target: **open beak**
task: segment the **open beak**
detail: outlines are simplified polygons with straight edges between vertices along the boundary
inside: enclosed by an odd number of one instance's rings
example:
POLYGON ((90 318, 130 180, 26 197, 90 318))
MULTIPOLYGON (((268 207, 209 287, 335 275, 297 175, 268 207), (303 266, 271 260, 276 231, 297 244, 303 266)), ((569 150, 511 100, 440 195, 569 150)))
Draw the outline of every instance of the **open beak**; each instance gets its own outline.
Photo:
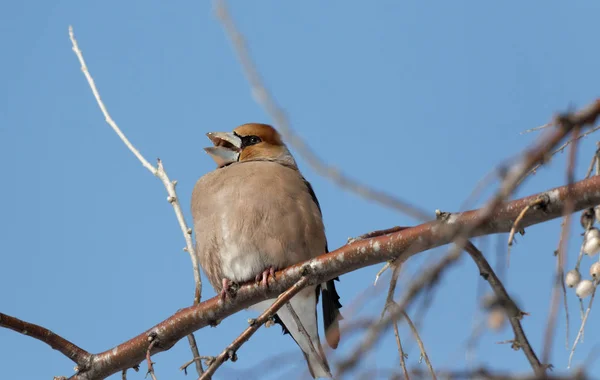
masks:
POLYGON ((242 141, 239 137, 232 133, 222 132, 210 132, 206 135, 213 143, 215 147, 208 147, 204 149, 214 160, 219 168, 238 161, 239 155, 240 154, 242 141))

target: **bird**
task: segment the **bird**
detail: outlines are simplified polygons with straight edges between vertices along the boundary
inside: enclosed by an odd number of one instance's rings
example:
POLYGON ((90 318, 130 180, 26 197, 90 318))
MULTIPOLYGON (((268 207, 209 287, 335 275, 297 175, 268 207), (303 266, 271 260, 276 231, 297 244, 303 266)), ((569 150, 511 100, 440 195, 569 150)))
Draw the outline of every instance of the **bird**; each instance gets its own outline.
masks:
MULTIPOLYGON (((192 194, 191 207, 199 262, 213 288, 226 300, 232 285, 254 280, 268 287, 268 278, 274 278, 275 271, 312 258, 328 252, 321 208, 312 186, 300 172, 295 160, 276 129, 267 124, 248 123, 239 126, 231 132, 211 132, 206 134, 214 146, 204 148, 217 165, 216 169, 202 176, 195 185, 192 194)), ((282 326, 284 334, 290 334, 304 354, 312 378, 332 378, 331 372, 320 342, 317 318, 317 303, 321 293, 326 341, 331 348, 337 348, 340 340, 339 322, 342 318, 339 310, 342 306, 334 282, 335 278, 324 283, 304 288, 288 302, 301 321, 306 333, 301 332, 292 312, 285 306, 279 309, 273 320, 282 326)), ((262 313, 275 301, 271 298, 249 308, 262 313)))

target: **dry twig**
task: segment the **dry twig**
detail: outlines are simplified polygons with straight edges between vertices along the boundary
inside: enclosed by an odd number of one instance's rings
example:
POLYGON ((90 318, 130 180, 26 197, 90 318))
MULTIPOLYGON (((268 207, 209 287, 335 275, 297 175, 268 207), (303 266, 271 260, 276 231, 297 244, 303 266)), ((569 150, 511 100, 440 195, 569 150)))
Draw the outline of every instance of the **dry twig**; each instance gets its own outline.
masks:
MULTIPOLYGON (((150 173, 159 178, 165 187, 168 195, 167 200, 172 206, 186 243, 185 249, 189 254, 192 262, 195 284, 194 304, 199 303, 201 299, 202 285, 199 265, 192 239, 192 229, 188 227, 176 193, 176 189, 177 181, 171 181, 166 172, 160 159, 157 160, 157 166, 155 167, 148 162, 145 158, 133 145, 114 121, 110 115, 103 101, 87 66, 82 53, 75 38, 72 26, 69 26, 69 35, 72 45, 72 49, 76 55, 81 65, 81 69, 104 116, 106 121, 126 146, 150 173)), ((198 350, 195 338, 191 333, 188 338, 193 357, 199 356, 198 350)), ((199 375, 202 373, 202 367, 200 363, 196 361, 196 368, 199 375)))
POLYGON ((394 310, 389 312, 387 318, 384 318, 377 323, 371 325, 367 332, 363 341, 349 354, 347 359, 341 361, 338 367, 338 371, 337 376, 341 376, 353 368, 357 364, 361 357, 366 353, 378 342, 382 335, 393 322, 399 320, 401 313, 407 309, 419 293, 425 288, 431 286, 440 279, 442 274, 456 262, 460 256, 460 252, 452 251, 444 257, 435 265, 431 267, 415 280, 407 290, 405 295, 402 301, 398 303, 398 307, 394 310))
POLYGON ((154 372, 154 364, 151 359, 151 352, 154 346, 157 344, 158 340, 157 340, 155 335, 150 335, 147 339, 151 342, 150 343, 146 351, 146 358, 148 369, 146 374, 151 376, 152 380, 157 380, 157 379, 154 372))
POLYGON ((544 204, 548 202, 548 198, 538 198, 529 204, 525 206, 515 221, 510 231, 508 240, 507 259, 507 265, 509 264, 510 256, 510 251, 513 244, 515 234, 518 230, 521 234, 525 233, 519 228, 519 223, 523 218, 526 212, 532 207, 537 207, 535 206, 543 207, 544 204))
MULTIPOLYGON (((396 264, 392 264, 393 262, 389 261, 377 275, 375 281, 375 285, 381 272, 385 270, 386 267, 392 265, 393 269, 385 304, 381 314, 380 320, 384 318, 386 310, 393 305, 397 306, 394 301, 393 298, 397 284, 398 277, 401 269, 401 263, 396 264)), ((405 361, 406 355, 404 352, 401 342, 398 326, 398 321, 397 319, 393 321, 393 325, 394 333, 398 349, 400 364, 404 374, 405 379, 409 380, 408 372, 405 361)), ((372 236, 379 236, 383 235, 382 233, 372 236)))
POLYGON ((304 288, 308 283, 308 277, 303 276, 292 286, 278 297, 276 301, 256 319, 252 320, 249 327, 229 345, 215 358, 200 378, 199 380, 208 380, 222 364, 228 360, 236 361, 237 359, 236 352, 244 343, 248 341, 253 334, 264 324, 275 315, 278 310, 286 304, 288 304, 289 300, 304 288))
POLYGON ((594 289, 589 302, 588 307, 583 317, 580 328, 577 335, 570 353, 568 363, 567 369, 571 367, 572 359, 576 349, 578 343, 582 340, 585 327, 587 321, 590 313, 595 296, 598 284, 594 280, 594 289))
MULTIPOLYGON (((550 158, 559 153, 562 153, 567 146, 576 141, 575 139, 571 139, 562 144, 562 145, 550 153, 546 159, 546 161, 541 162, 532 167, 527 174, 527 175, 522 178, 521 181, 530 175, 535 173, 543 164, 549 162, 550 158)), ((600 125, 595 127, 582 134, 577 137, 577 140, 584 138, 600 129, 600 125)))
POLYGON ((404 318, 407 322, 419 347, 421 356, 425 361, 427 365, 430 372, 431 379, 436 380, 437 377, 430 360, 425 349, 424 344, 422 340, 419 335, 418 331, 416 327, 405 311, 403 311, 402 314, 404 318))
MULTIPOLYGON (((567 192, 563 211, 564 218, 556 256, 557 256, 557 267, 555 275, 555 280, 551 297, 551 304, 544 336, 544 342, 542 354, 542 362, 549 365, 550 354, 553 341, 558 311, 560 303, 560 298, 559 287, 564 292, 567 290, 562 286, 564 277, 565 255, 568 240, 569 236, 571 216, 574 211, 575 200, 571 190, 575 181, 575 169, 577 150, 577 143, 572 143, 569 153, 567 172, 567 192)), ((577 124, 572 127, 572 141, 576 142, 579 138, 581 126, 577 124)), ((568 125, 571 121, 559 118, 559 125, 568 125)))
POLYGON ((512 327, 514 334, 514 339, 511 341, 513 349, 522 349, 532 368, 536 374, 541 375, 545 374, 545 367, 539 360, 528 340, 520 321, 525 314, 515 303, 509 295, 501 281, 497 276, 482 253, 470 242, 468 242, 465 249, 477 266, 482 277, 487 281, 494 292, 498 305, 502 307, 512 327))
POLYGON ((398 325, 398 321, 394 321, 393 327, 394 329, 394 333, 398 349, 400 364, 401 367, 403 372, 404 378, 405 380, 409 380, 410 378, 407 368, 405 360, 407 358, 407 354, 405 354, 402 345, 399 333, 398 325))
POLYGON ((548 123, 537 127, 526 130, 522 132, 520 132, 521 136, 523 134, 529 133, 535 131, 536 131, 549 127, 553 125, 552 123, 548 123))

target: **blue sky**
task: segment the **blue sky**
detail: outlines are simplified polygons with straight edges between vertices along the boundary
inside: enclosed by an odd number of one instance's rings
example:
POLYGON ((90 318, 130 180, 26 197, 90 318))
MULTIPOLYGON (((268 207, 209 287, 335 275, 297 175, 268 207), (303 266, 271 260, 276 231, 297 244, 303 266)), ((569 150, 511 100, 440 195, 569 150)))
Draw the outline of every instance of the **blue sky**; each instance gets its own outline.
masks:
MULTIPOLYGON (((0 4, 0 38, 4 56, 0 63, 0 153, 3 180, 0 189, 0 311, 46 326, 91 352, 106 350, 158 323, 193 300, 193 276, 183 240, 162 184, 145 170, 104 122, 72 51, 66 30, 72 24, 91 71, 114 119, 148 159, 162 158, 170 176, 179 181, 178 189, 186 214, 194 182, 215 166, 202 149, 210 143, 204 136, 207 131, 230 130, 246 121, 270 122, 269 117, 254 103, 240 67, 209 2, 113 1, 23 1, 0 4)), ((431 3, 383 1, 373 2, 321 2, 231 1, 230 9, 267 84, 289 116, 293 128, 307 140, 322 159, 367 184, 399 196, 427 210, 457 210, 480 179, 501 162, 531 144, 538 135, 518 132, 546 123, 554 113, 587 104, 598 95, 597 2, 517 1, 495 2, 461 1, 431 3)), ((484 335, 469 362, 465 354, 465 343, 479 314, 477 294, 489 291, 472 262, 465 258, 443 280, 421 325, 421 334, 436 369, 480 366, 525 372, 530 367, 522 354, 496 342, 513 338, 510 329, 484 335)), ((513 249, 504 284, 524 310, 532 314, 522 322, 535 349, 541 354, 560 224, 556 221, 529 229, 513 249)), ((412 219, 348 193, 318 176, 299 158, 300 167, 313 185, 322 205, 330 248, 342 246, 348 237, 383 228, 416 223, 412 219)), ((306 367, 294 342, 273 328, 260 330, 239 352, 239 362, 225 364, 215 379, 259 377, 271 369, 301 375, 306 367), (268 359, 284 353, 276 365, 268 359), (256 370, 266 360, 268 368, 256 370)), ((72 374, 73 363, 44 344, 0 328, 0 359, 4 379, 35 379, 72 374)), ((338 287, 348 320, 380 312, 388 274, 377 289, 371 287, 378 265, 343 276, 338 287), (360 313, 349 311, 354 299, 366 291, 373 295, 360 313)), ((246 327, 247 312, 226 319, 218 328, 203 329, 196 334, 202 355, 216 355, 246 327)), ((526 195, 564 184, 564 155, 559 155, 547 168, 525 183, 517 195, 526 195)), ((184 379, 178 368, 191 357, 184 340, 171 350, 155 357, 158 379, 184 379)), ((362 368, 397 369, 396 345, 391 334, 363 361, 362 368)), ((558 372, 566 368, 568 353, 564 347, 565 323, 561 313, 551 359, 558 372)), ((597 343, 598 330, 593 312, 584 340, 574 358, 580 364, 597 343)), ((432 262, 444 252, 443 248, 410 260, 400 286, 424 264, 432 262)), ((595 149, 593 136, 582 143, 576 172, 581 178, 595 149)), ((419 352, 408 330, 400 330, 412 366, 418 366, 419 352)), ((506 235, 479 243, 494 264, 497 244, 506 242, 506 235)), ((578 328, 577 299, 570 292, 571 338, 578 328)), ((570 267, 577 256, 580 228, 576 225, 569 247, 570 267)), ((355 345, 357 336, 346 336, 332 363, 355 345)), ((143 379, 146 365, 139 374, 129 373, 129 379, 143 379)), ((214 295, 206 281, 203 298, 214 295)))

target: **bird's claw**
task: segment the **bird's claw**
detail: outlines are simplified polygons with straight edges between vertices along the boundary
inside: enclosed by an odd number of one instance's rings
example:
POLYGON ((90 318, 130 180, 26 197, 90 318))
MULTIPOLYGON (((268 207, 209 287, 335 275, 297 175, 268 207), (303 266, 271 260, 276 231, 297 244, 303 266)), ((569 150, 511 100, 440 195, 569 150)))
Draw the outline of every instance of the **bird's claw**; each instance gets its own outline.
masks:
POLYGON ((256 275, 255 280, 257 283, 261 283, 263 287, 268 288, 268 280, 269 276, 273 278, 274 281, 276 279, 274 267, 269 267, 262 272, 256 275))
POLYGON ((234 298, 240 285, 235 282, 228 280, 230 279, 223 278, 222 281, 222 288, 220 293, 220 297, 222 301, 225 301, 227 297, 234 298))

